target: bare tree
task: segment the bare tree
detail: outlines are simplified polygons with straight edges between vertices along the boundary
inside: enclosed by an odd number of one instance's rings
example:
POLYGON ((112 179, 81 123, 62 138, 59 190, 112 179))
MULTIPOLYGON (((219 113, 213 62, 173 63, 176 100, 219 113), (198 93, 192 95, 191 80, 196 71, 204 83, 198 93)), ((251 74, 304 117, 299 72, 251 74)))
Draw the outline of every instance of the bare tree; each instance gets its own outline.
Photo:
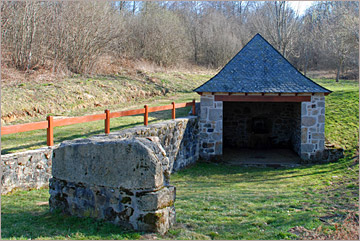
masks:
POLYGON ((55 72, 59 69, 67 69, 74 73, 90 73, 94 65, 101 55, 113 55, 118 58, 145 59, 163 66, 174 65, 185 62, 217 68, 222 66, 247 43, 254 34, 260 33, 295 65, 306 73, 310 69, 319 68, 337 70, 337 82, 342 73, 350 69, 358 69, 358 44, 359 40, 358 23, 358 2, 340 2, 324 1, 314 3, 302 19, 291 9, 286 1, 265 2, 251 1, 208 1, 145 2, 137 1, 98 2, 73 2, 69 1, 31 2, 3 1, 1 5, 2 49, 3 56, 9 64, 23 71, 29 71, 40 66, 51 69, 55 72))

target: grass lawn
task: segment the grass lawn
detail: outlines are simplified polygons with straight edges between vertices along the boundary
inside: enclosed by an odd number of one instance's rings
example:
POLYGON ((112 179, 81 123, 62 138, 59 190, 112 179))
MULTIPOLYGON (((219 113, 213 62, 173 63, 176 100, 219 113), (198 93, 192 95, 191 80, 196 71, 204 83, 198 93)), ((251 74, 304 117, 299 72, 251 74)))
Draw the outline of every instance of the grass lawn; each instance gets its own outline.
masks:
POLYGON ((341 223, 347 214, 358 210, 359 184, 358 176, 359 170, 358 159, 353 157, 358 154, 358 109, 359 99, 358 94, 359 88, 357 82, 343 81, 338 84, 331 80, 315 80, 335 92, 326 97, 326 139, 346 149, 346 157, 335 163, 316 165, 310 165, 294 168, 249 168, 220 165, 209 163, 200 163, 172 175, 171 182, 177 189, 176 209, 177 224, 164 236, 134 232, 103 222, 66 216, 60 213, 50 214, 47 202, 49 197, 48 189, 28 191, 18 191, 1 197, 2 205, 1 215, 2 227, 2 238, 7 239, 139 239, 143 238, 172 239, 297 239, 296 235, 288 230, 298 225, 310 230, 322 226, 321 232, 330 234, 334 229, 334 223, 341 223))

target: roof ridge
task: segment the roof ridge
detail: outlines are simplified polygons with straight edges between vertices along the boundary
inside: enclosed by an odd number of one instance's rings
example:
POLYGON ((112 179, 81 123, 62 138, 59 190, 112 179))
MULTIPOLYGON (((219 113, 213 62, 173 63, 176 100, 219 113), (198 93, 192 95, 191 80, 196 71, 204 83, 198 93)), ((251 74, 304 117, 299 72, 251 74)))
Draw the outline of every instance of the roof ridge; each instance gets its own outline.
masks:
POLYGON ((218 75, 219 75, 222 70, 237 56, 241 53, 246 46, 258 35, 262 38, 263 38, 258 32, 254 37, 249 40, 244 46, 245 47, 243 47, 230 59, 218 73, 210 79, 192 91, 198 92, 196 90, 208 83, 210 81, 218 75))
POLYGON ((254 36, 258 35, 269 45, 286 61, 288 63, 299 73, 304 77, 310 81, 323 89, 325 89, 325 90, 330 92, 331 94, 332 92, 332 91, 318 84, 312 80, 308 77, 303 74, 289 61, 272 45, 263 37, 262 38, 261 34, 258 33, 254 36))
POLYGON ((231 59, 216 75, 194 90, 196 92, 243 92, 247 93, 256 92, 295 93, 331 93, 331 91, 318 84, 303 74, 293 65, 272 45, 258 32, 253 38, 247 42, 241 50, 234 55, 231 59), (236 71, 236 76, 232 73, 236 71))

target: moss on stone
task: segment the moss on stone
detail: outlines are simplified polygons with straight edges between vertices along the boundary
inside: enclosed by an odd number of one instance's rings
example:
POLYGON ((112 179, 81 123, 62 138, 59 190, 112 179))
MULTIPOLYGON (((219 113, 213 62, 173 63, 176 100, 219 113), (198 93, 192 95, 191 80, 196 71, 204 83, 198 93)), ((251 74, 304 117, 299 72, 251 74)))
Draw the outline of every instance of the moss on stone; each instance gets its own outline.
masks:
POLYGON ((131 198, 129 197, 124 197, 123 199, 122 197, 121 203, 126 204, 131 203, 131 198))

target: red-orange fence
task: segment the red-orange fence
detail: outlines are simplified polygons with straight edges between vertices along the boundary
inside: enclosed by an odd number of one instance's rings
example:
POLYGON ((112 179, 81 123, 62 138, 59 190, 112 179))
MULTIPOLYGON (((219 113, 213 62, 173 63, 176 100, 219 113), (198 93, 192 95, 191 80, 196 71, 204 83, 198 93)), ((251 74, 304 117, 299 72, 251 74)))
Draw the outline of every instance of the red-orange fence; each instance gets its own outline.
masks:
POLYGON ((125 116, 129 116, 141 114, 144 114, 144 125, 147 126, 148 124, 148 113, 166 110, 172 110, 172 119, 175 119, 176 113, 175 109, 185 107, 192 106, 192 114, 195 115, 195 100, 191 101, 193 102, 179 103, 172 102, 172 104, 163 106, 149 107, 146 105, 141 109, 130 110, 115 112, 110 113, 110 110, 105 110, 105 114, 100 114, 77 117, 66 118, 62 119, 53 119, 53 116, 48 116, 46 121, 23 124, 1 127, 1 135, 11 134, 16 133, 42 129, 47 129, 47 146, 54 146, 53 133, 53 127, 63 126, 82 123, 100 120, 105 120, 105 134, 110 134, 110 119, 125 116))

